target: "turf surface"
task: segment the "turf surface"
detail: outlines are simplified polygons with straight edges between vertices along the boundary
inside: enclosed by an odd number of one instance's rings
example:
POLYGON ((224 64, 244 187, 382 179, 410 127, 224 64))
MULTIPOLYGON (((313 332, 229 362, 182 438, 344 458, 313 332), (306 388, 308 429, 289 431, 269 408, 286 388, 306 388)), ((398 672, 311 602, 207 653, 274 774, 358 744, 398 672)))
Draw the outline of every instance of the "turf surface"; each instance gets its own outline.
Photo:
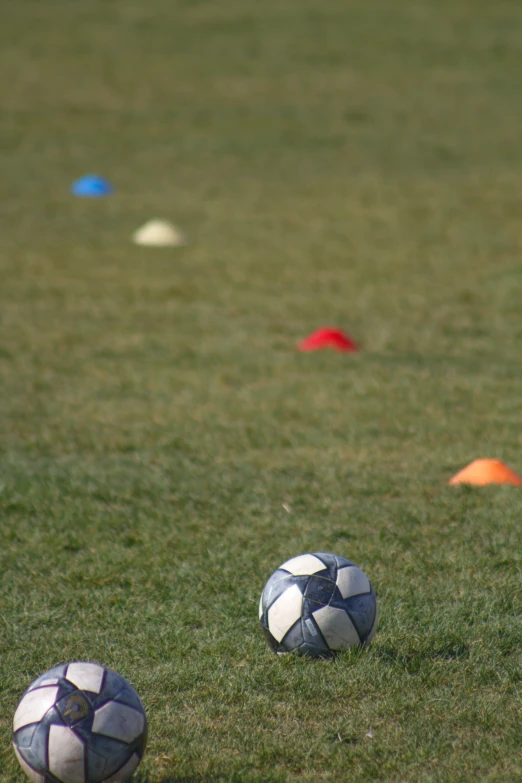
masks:
POLYGON ((449 476, 476 457, 497 457, 522 471, 522 235, 521 54, 522 8, 506 0, 421 1, 249 0, 4 1, 2 11, 0 66, 2 74, 0 233, 0 780, 6 783, 22 780, 9 744, 11 717, 23 688, 39 673, 66 659, 97 659, 128 677, 144 699, 150 721, 149 749, 139 777, 149 783, 186 778, 196 781, 450 783, 521 781, 521 577, 520 490, 449 488, 449 476), (379 595, 381 623, 371 650, 324 663, 273 657, 257 626, 257 603, 266 577, 286 558, 315 549, 349 556, 367 571, 379 595), (191 239, 189 248, 171 251, 136 248, 128 237, 143 221, 156 216, 175 220, 191 239), (297 353, 296 342, 321 325, 340 325, 364 346, 360 356, 297 353), (91 170, 110 178, 118 192, 106 201, 78 200, 68 194, 70 182, 91 170))

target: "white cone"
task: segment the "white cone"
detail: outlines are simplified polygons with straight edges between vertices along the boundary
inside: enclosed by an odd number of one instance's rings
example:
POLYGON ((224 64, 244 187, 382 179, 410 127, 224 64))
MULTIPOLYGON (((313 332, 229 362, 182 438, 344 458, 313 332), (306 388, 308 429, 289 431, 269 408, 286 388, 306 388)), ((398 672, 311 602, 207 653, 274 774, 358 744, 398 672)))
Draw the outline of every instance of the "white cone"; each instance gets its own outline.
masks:
POLYGON ((187 244, 187 240, 184 234, 173 225, 168 222, 160 220, 151 220, 147 222, 134 233, 133 240, 135 244, 149 246, 183 246, 187 244))

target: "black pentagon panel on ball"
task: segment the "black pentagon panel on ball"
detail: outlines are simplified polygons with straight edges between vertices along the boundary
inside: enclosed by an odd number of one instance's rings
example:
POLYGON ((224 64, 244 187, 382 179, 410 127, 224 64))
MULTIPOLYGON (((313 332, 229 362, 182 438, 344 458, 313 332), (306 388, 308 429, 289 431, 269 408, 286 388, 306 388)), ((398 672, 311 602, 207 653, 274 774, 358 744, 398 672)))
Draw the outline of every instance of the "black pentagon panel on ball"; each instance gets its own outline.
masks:
POLYGON ((92 717, 93 713, 93 708, 86 694, 77 690, 64 696, 56 703, 55 707, 59 713, 65 725, 73 726, 83 720, 92 717))
POLYGON ((304 642, 297 651, 300 656, 307 657, 317 658, 325 660, 332 658, 334 654, 332 652, 327 646, 321 647, 317 645, 306 642, 304 642))
POLYGON ((305 609, 301 622, 302 626, 302 631, 304 643, 310 647, 322 651, 322 657, 332 655, 328 645, 321 632, 312 614, 305 609))
POLYGON ((304 612, 311 611, 307 609, 307 602, 312 601, 319 605, 327 605, 331 600, 336 590, 336 584, 334 580, 317 575, 314 575, 309 577, 304 594, 305 601, 304 612))
POLYGON ((38 723, 34 723, 25 726, 21 728, 13 734, 13 741, 16 746, 20 749, 28 748, 31 747, 34 735, 39 725, 38 723))
POLYGON ((285 652, 291 652, 298 649, 300 645, 304 642, 303 629, 301 619, 298 619, 285 635, 281 643, 285 652))
POLYGON ((126 685, 114 695, 113 700, 121 703, 140 711, 144 710, 141 700, 135 690, 126 685))
POLYGON ((373 627, 376 618, 377 610, 377 604, 375 594, 372 589, 372 592, 356 596, 346 599, 342 602, 345 608, 357 630, 363 644, 366 641, 373 627))
POLYGON ((116 672, 106 668, 102 687, 97 698, 97 706, 109 700, 114 698, 116 694, 120 692, 126 684, 126 680, 116 672))
POLYGON ((86 759, 87 763, 87 779, 90 783, 91 779, 95 783, 101 783, 106 778, 111 775, 107 769, 107 758, 103 755, 98 755, 90 746, 87 750, 87 755, 86 759))
POLYGON ((111 776, 123 766, 129 757, 129 748, 127 744, 101 735, 97 736, 94 734, 87 749, 87 780, 91 783, 101 783, 106 778, 111 776))
POLYGON ((49 730, 48 725, 39 722, 33 735, 31 743, 29 747, 18 747, 14 738, 15 745, 21 755, 28 765, 41 774, 45 774, 48 769, 48 740, 49 730))

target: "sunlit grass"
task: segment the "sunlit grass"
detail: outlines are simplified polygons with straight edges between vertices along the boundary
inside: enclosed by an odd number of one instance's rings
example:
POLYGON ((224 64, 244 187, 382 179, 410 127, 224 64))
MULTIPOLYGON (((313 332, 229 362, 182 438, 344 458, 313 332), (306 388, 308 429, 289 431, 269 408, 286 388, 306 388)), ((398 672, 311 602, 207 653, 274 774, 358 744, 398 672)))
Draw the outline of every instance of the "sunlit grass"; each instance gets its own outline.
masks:
POLYGON ((136 686, 150 715, 150 742, 140 775, 150 783, 168 780, 434 782, 520 783, 521 560, 520 493, 514 488, 448 488, 450 476, 475 457, 498 457, 521 473, 522 308, 519 41, 522 12, 507 3, 385 3, 209 2, 96 0, 7 3, 3 15, 0 209, 4 217, 0 239, 0 714, 2 783, 22 779, 9 745, 11 718, 22 691, 35 676, 65 659, 95 659, 118 670, 136 686), (366 570, 379 596, 381 622, 372 648, 324 663, 278 658, 270 652, 257 625, 257 605, 264 582, 277 565, 299 552, 323 550, 347 556, 366 570), (147 218, 169 218, 190 236, 188 248, 166 251, 134 247, 129 237, 147 218), (363 346, 359 355, 297 353, 297 342, 322 324, 340 326, 363 346), (91 170, 110 178, 117 192, 107 200, 83 201, 69 195, 70 182, 91 170))

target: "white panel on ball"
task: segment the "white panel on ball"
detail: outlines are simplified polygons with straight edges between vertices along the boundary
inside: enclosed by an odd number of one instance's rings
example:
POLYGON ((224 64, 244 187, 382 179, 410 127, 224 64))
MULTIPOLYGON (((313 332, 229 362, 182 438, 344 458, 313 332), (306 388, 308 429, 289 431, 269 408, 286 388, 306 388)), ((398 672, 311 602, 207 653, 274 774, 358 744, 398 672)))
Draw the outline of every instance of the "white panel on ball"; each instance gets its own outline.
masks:
POLYGON ((302 612, 303 597, 298 585, 294 585, 285 591, 272 605, 268 612, 268 624, 270 632, 275 639, 280 642, 288 631, 300 617, 302 612))
POLYGON ((27 693, 18 706, 13 719, 13 731, 15 732, 24 726, 40 721, 51 707, 54 705, 58 692, 58 687, 44 687, 33 690, 27 693))
POLYGON ((130 743, 142 733, 144 728, 144 718, 142 714, 124 704, 114 701, 109 701, 95 712, 92 728, 93 732, 125 742, 130 743))
POLYGON ((306 554, 304 555, 298 556, 286 562, 279 567, 282 569, 288 571, 295 576, 304 575, 311 575, 326 569, 327 566, 318 558, 310 554, 306 554))
POLYGON ((48 678, 50 679, 45 679, 41 680, 38 684, 38 687, 42 687, 56 685, 60 682, 59 678, 48 678))
POLYGON ((131 757, 121 769, 113 775, 105 780, 104 783, 124 783, 133 773, 137 767, 140 761, 139 757, 135 753, 131 757))
POLYGON ((31 782, 32 783, 45 783, 44 777, 30 767, 25 761, 19 752, 15 745, 14 747, 14 751, 19 762, 21 767, 31 782))
POLYGON ((360 644, 360 639, 354 626, 347 614, 344 610, 335 608, 330 606, 326 606, 314 612, 313 616, 320 629, 323 636, 330 649, 335 650, 343 650, 360 644))
POLYGON ((80 662, 69 664, 65 675, 67 680, 74 684, 78 689, 100 694, 104 672, 104 668, 96 664, 80 662))
POLYGON ((369 580, 362 570, 355 566, 349 566, 338 569, 337 578, 336 583, 341 593, 343 599, 357 595, 371 592, 371 586, 369 580))
POLYGON ((48 763, 50 772, 58 779, 67 783, 85 783, 84 744, 77 734, 69 727, 53 724, 49 728, 48 751, 49 758, 48 763))

